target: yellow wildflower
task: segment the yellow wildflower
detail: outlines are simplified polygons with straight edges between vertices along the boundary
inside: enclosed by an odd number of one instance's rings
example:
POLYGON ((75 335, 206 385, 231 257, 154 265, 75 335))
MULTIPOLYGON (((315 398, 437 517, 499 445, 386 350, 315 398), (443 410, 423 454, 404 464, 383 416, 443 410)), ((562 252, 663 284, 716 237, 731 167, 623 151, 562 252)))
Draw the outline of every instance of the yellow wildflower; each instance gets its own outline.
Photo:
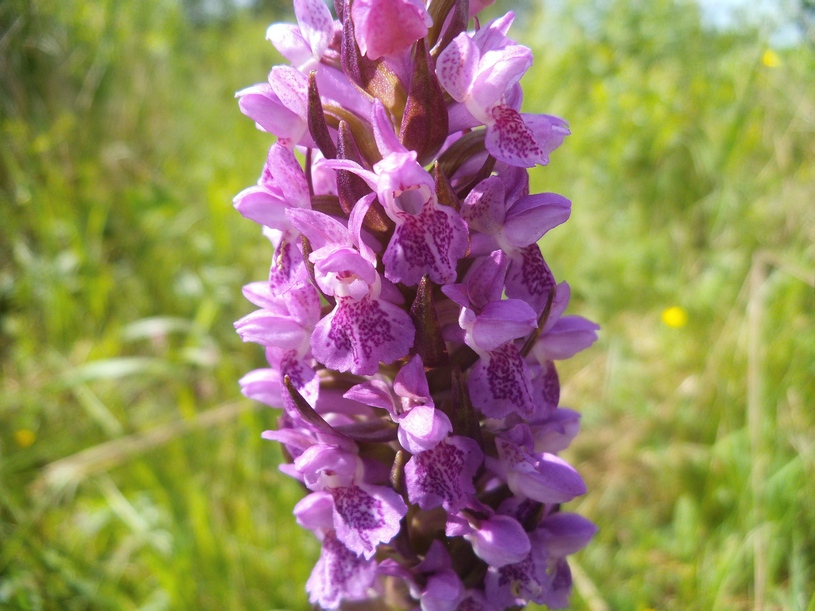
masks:
POLYGON ((678 328, 682 327, 687 323, 688 317, 687 311, 683 308, 679 306, 673 306, 663 310, 662 315, 661 314, 662 321, 667 327, 678 328))
POLYGON ((781 62, 779 55, 772 49, 768 49, 763 53, 762 60, 763 65, 767 67, 772 68, 779 66, 781 62))
POLYGON ((16 442, 19 447, 24 448, 31 446, 35 442, 36 436, 34 432, 28 429, 23 428, 14 432, 14 438, 16 442))

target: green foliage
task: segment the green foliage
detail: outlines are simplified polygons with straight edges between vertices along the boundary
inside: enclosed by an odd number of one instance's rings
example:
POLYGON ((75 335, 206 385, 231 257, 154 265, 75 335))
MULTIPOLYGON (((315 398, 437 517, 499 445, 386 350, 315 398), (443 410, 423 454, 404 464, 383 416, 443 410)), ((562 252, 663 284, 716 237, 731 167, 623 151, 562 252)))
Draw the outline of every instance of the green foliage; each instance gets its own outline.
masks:
MULTIPOLYGON (((263 361, 257 348, 241 346, 231 323, 249 309, 238 287, 267 273, 270 250, 256 229, 229 206, 232 196, 257 178, 269 139, 237 111, 233 92, 262 78, 279 59, 262 35, 273 14, 235 12, 210 22, 189 13, 195 2, 5 0, 0 9, 0 425, 0 608, 43 609, 305 609, 303 587, 319 545, 295 525, 290 511, 302 491, 276 470, 280 450, 258 438, 276 416, 237 398, 237 379, 263 361)), ((815 548, 808 526, 815 522, 815 415, 815 296, 815 153, 810 135, 815 118, 815 55, 811 46, 777 51, 774 57, 754 31, 712 32, 702 26, 695 6, 669 0, 575 1, 525 13, 515 38, 539 41, 534 70, 524 81, 527 109, 564 115, 574 130, 549 167, 533 171, 534 188, 564 193, 574 201, 573 218, 541 241, 555 275, 573 286, 573 311, 602 323, 601 342, 562 369, 565 402, 584 412, 584 428, 569 456, 587 478, 590 493, 570 508, 594 519, 602 530, 577 561, 575 609, 751 609, 815 609, 815 548), (673 305, 688 311, 688 324, 674 329, 659 321, 663 310, 673 305)))

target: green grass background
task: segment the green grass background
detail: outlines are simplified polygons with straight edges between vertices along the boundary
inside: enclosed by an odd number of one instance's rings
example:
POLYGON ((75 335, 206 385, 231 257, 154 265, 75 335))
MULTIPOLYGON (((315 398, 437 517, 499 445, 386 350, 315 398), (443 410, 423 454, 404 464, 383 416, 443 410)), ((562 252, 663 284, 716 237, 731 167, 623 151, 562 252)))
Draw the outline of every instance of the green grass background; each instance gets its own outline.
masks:
MULTIPOLYGON (((318 553, 318 543, 296 526, 290 512, 302 492, 275 468, 281 452, 259 434, 274 425, 276 413, 239 398, 238 377, 263 363, 260 349, 240 344, 231 323, 252 308, 239 293, 242 284, 266 275, 271 251, 255 226, 232 210, 231 197, 257 179, 270 139, 238 112, 233 93, 262 79, 279 58, 263 36, 269 21, 291 18, 268 7, 204 20, 191 1, 5 0, 0 4, 0 609, 308 609, 303 586, 318 553)), ((703 28, 696 7, 676 0, 573 1, 558 11, 526 7, 512 34, 537 52, 535 65, 524 80, 526 109, 567 117, 574 134, 532 178, 535 189, 561 192, 573 200, 572 219, 543 238, 542 248, 558 279, 573 285, 572 311, 598 321, 604 329, 596 346, 561 366, 565 403, 584 412, 583 429, 567 456, 586 477, 589 493, 568 507, 595 520, 601 531, 576 559, 574 610, 815 609, 815 77, 815 46, 809 41, 772 52, 761 32, 746 26, 722 32, 703 28), (669 328, 660 313, 674 305, 687 311, 687 325, 669 328)))

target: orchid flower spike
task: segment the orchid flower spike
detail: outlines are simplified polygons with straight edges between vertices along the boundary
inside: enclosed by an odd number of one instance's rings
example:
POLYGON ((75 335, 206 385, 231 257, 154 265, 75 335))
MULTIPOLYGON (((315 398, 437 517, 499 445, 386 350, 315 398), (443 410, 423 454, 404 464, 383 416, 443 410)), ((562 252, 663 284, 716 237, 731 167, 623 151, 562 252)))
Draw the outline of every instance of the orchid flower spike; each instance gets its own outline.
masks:
POLYGON ((570 131, 564 120, 549 115, 521 113, 521 79, 532 65, 532 51, 507 36, 515 16, 511 12, 480 27, 475 17, 491 0, 334 0, 336 20, 323 0, 294 0, 295 24, 272 23, 266 36, 288 63, 273 67, 265 81, 237 92, 239 108, 273 139, 259 181, 234 197, 236 211, 259 225, 274 247, 268 278, 244 286, 244 294, 256 308, 234 324, 242 340, 263 345, 267 365, 244 375, 239 384, 244 395, 281 410, 276 430, 264 431, 262 438, 283 444, 287 460, 279 470, 301 482, 308 494, 294 507, 295 521, 321 541, 322 550, 304 589, 312 606, 336 610, 361 601, 371 608, 502 611, 533 603, 566 607, 572 583, 567 557, 587 545, 597 528, 585 518, 560 508, 587 491, 577 470, 559 455, 578 433, 580 413, 560 405, 560 383, 556 363, 592 345, 599 327, 583 317, 564 314, 571 296, 568 283, 556 281, 540 247, 546 233, 569 219, 573 203, 558 193, 530 193, 527 168, 545 164, 570 131))

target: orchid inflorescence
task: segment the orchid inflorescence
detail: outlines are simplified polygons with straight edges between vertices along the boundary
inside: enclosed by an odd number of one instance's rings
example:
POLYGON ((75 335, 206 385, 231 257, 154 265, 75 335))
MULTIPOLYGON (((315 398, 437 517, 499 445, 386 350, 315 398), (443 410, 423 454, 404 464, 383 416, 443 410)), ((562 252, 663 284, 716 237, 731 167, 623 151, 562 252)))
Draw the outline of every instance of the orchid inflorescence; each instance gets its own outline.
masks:
POLYGON ((235 206, 242 215, 262 225, 275 250, 268 281, 247 284, 243 293, 258 309, 235 323, 241 338, 264 345, 269 367, 250 372, 240 382, 244 395, 282 409, 278 429, 262 435, 283 444, 289 462, 279 467, 310 491, 294 510, 296 520, 322 541, 322 553, 306 585, 312 604, 330 610, 358 601, 374 601, 375 608, 439 610, 504 610, 534 601, 556 608, 566 606, 572 582, 566 556, 582 548, 596 531, 592 522, 559 509, 587 489, 577 470, 557 456, 578 432, 579 414, 559 405, 560 385, 554 361, 570 357, 595 342, 598 326, 580 317, 563 315, 571 294, 568 283, 557 284, 536 243, 550 229, 569 219, 571 201, 554 193, 530 194, 527 168, 545 164, 570 130, 555 116, 521 113, 520 79, 532 64, 532 51, 507 37, 512 12, 482 26, 474 15, 489 2, 455 0, 335 0, 336 20, 322 0, 293 0, 297 24, 273 23, 266 36, 291 65, 274 66, 267 81, 238 92, 240 108, 263 130, 276 136, 258 184, 236 195, 235 206))

